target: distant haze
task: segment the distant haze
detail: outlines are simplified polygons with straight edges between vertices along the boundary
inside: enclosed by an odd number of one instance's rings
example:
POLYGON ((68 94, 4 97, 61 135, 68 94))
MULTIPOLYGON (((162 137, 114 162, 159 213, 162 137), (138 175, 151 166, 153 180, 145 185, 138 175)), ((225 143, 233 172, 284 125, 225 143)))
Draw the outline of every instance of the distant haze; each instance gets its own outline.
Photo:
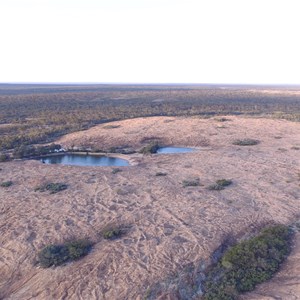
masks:
POLYGON ((0 36, 1 40, 0 55, 0 82, 50 82, 169 83, 231 83, 254 84, 300 84, 300 79, 299 0, 253 0, 249 1, 233 0, 63 0, 0 0, 0 36))

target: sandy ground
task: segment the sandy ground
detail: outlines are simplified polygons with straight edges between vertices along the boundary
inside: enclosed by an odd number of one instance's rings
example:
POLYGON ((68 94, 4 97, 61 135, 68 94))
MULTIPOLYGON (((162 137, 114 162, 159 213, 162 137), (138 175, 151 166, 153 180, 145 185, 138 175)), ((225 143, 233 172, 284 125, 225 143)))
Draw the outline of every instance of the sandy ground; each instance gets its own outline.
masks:
MULTIPOLYGON (((147 141, 158 138, 162 144, 168 145, 197 147, 198 151, 186 154, 142 156, 138 153, 131 156, 132 166, 122 167, 122 171, 114 174, 111 167, 85 167, 54 165, 46 165, 36 161, 17 161, 0 164, 0 182, 12 180, 13 186, 6 188, 0 187, 0 298, 7 299, 177 299, 193 299, 185 283, 189 280, 195 286, 198 274, 209 264, 211 255, 227 236, 239 236, 252 232, 262 224, 273 222, 289 224, 300 220, 300 124, 281 120, 257 119, 229 117, 230 121, 222 122, 212 119, 154 117, 115 122, 118 128, 108 129, 101 125, 86 131, 67 135, 59 141, 66 146, 91 146, 103 149, 119 146, 141 147, 147 141), (36 264, 36 254, 44 245, 87 236, 96 243, 90 254, 80 260, 57 268, 41 269, 36 264), (109 224, 121 224, 127 228, 127 233, 120 239, 112 241, 104 240, 99 233, 109 224), (68 189, 53 195, 34 191, 36 186, 47 181, 68 183, 68 189), (206 187, 221 178, 232 179, 233 184, 223 191, 210 191, 206 187), (232 145, 232 141, 239 138, 252 138, 261 140, 259 145, 243 147, 232 145), (184 188, 181 181, 200 178, 200 186, 184 188), (171 294, 175 286, 180 286, 179 292, 171 294), (154 176, 158 172, 166 172, 167 176, 154 176)), ((292 254, 281 270, 271 281, 261 285, 253 292, 246 295, 242 299, 300 299, 300 236, 297 232, 292 254)))

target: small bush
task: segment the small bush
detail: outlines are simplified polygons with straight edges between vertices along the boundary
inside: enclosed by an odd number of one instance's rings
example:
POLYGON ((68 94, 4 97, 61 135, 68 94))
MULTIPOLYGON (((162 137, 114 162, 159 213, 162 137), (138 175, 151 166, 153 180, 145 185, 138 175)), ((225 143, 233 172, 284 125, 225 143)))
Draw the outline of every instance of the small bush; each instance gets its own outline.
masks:
POLYGON ((221 186, 224 187, 228 186, 232 184, 232 180, 222 179, 221 180, 217 180, 216 183, 221 186))
POLYGON ((112 170, 112 174, 115 174, 121 172, 123 171, 119 168, 115 168, 112 170))
POLYGON ((119 238, 120 237, 124 234, 124 232, 121 228, 117 227, 110 227, 108 228, 107 228, 102 231, 102 235, 104 239, 110 239, 110 240, 119 238))
POLYGON ((208 188, 210 190, 222 190, 227 186, 231 185, 232 184, 232 180, 222 179, 221 180, 217 180, 215 184, 210 185, 208 188))
POLYGON ((70 241, 72 242, 67 243, 67 245, 66 245, 68 249, 70 259, 72 260, 76 260, 84 256, 89 252, 92 245, 90 241, 82 239, 83 240, 70 241))
POLYGON ((35 191, 46 192, 44 191, 49 191, 51 195, 52 194, 65 190, 68 186, 66 184, 62 183, 47 183, 35 188, 35 191))
POLYGON ((217 191, 222 190, 225 188, 221 186, 219 186, 219 185, 215 183, 216 184, 213 184, 209 186, 208 185, 208 190, 213 190, 217 191))
POLYGON ((260 141, 259 140, 251 139, 239 139, 234 141, 233 140, 233 145, 246 146, 256 145, 260 143, 260 141))
POLYGON ((11 181, 4 181, 6 182, 2 182, 0 185, 2 187, 9 187, 14 183, 11 181))
POLYGON ((157 176, 167 176, 167 173, 162 172, 158 172, 154 175, 157 176))
POLYGON ((47 268, 53 266, 58 266, 63 264, 69 261, 76 260, 88 254, 91 248, 92 244, 89 240, 76 240, 67 243, 63 245, 51 245, 47 246, 38 253, 39 262, 42 267, 47 268))
POLYGON ((248 240, 243 241, 229 249, 223 256, 218 264, 215 265, 208 273, 206 279, 204 300, 225 299, 229 300, 237 299, 239 293, 250 291, 254 289, 256 285, 270 279, 279 268, 282 263, 290 252, 292 233, 289 228, 283 225, 276 225, 263 229, 259 235, 248 240))
POLYGON ((182 184, 184 188, 185 187, 194 186, 199 186, 200 184, 200 180, 197 178, 190 180, 183 180, 182 184))
POLYGON ((0 162, 5 162, 10 160, 10 159, 9 155, 4 153, 0 153, 0 162))
POLYGON ((143 154, 152 154, 156 153, 159 148, 159 147, 158 143, 152 143, 142 148, 139 152, 143 154))
POLYGON ((53 266, 57 266, 62 264, 68 261, 69 258, 68 251, 67 247, 62 245, 49 245, 39 252, 38 256, 40 265, 45 268, 47 268, 53 266))

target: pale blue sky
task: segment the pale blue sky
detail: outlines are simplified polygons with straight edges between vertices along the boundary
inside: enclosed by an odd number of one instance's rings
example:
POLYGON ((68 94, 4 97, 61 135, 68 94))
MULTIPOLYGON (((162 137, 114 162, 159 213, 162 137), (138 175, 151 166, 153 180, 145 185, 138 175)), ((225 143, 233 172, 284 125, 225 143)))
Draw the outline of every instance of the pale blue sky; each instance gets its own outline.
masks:
POLYGON ((102 82, 167 83, 277 83, 300 84, 300 48, 299 31, 300 27, 299 8, 299 0, 127 0, 0 0, 0 82, 102 82))

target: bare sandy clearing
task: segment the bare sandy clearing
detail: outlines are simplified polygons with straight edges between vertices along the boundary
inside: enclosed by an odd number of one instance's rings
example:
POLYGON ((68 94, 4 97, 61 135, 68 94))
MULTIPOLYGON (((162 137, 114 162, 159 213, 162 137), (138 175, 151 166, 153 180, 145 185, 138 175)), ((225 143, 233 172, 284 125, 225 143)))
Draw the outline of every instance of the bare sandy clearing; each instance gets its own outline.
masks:
MULTIPOLYGON (((174 155, 153 155, 149 156, 133 155, 134 166, 122 167, 122 171, 113 175, 111 167, 80 167, 42 164, 36 161, 18 161, 0 164, 0 181, 12 180, 14 184, 8 188, 0 188, 0 226, 1 230, 0 245, 0 298, 14 299, 142 299, 147 294, 153 295, 158 285, 171 286, 181 272, 192 265, 199 267, 201 261, 208 262, 210 254, 219 246, 225 236, 229 234, 237 235, 248 232, 258 225, 272 221, 286 223, 298 220, 300 215, 300 150, 291 149, 300 146, 300 124, 285 121, 228 117, 232 121, 220 122, 213 119, 175 118, 156 117, 114 122, 121 127, 106 130, 103 124, 86 131, 67 135, 59 141, 66 146, 91 146, 103 149, 127 145, 138 148, 144 145, 145 138, 160 138, 161 143, 168 145, 201 147, 198 152, 174 155), (69 238, 89 236, 97 243, 90 254, 81 260, 53 269, 40 269, 34 266, 37 251, 48 243, 59 242, 69 238), (127 235, 116 241, 103 240, 98 233, 109 223, 125 224, 129 229, 127 235), (52 195, 33 191, 35 187, 45 180, 69 184, 68 190, 52 195), (221 178, 233 179, 233 184, 222 191, 209 191, 206 187, 221 178), (232 145, 232 141, 241 138, 253 138, 262 141, 257 146, 245 147, 232 145), (183 188, 182 180, 200 178, 200 186, 183 188), (167 176, 154 176, 158 172, 166 172, 167 176)), ((288 262, 274 280, 261 286, 256 292, 244 296, 248 299, 275 299, 275 295, 284 299, 298 299, 291 295, 300 295, 299 252, 299 236, 293 253, 288 262)))
POLYGON ((109 150, 110 147, 126 146, 126 145, 138 148, 148 143, 152 140, 157 140, 166 145, 171 145, 197 147, 210 146, 214 148, 227 147, 231 147, 231 142, 236 139, 243 138, 250 138, 261 139, 265 147, 269 146, 283 148, 283 143, 280 139, 289 136, 289 144, 284 146, 290 147, 300 145, 299 132, 299 123, 293 123, 283 120, 275 120, 244 118, 232 117, 225 117, 230 121, 220 122, 215 119, 161 117, 141 118, 109 123, 113 126, 119 126, 116 128, 107 129, 107 124, 100 125, 85 131, 68 134, 58 141, 67 147, 72 147, 72 145, 80 147, 93 147, 105 150, 109 150))

